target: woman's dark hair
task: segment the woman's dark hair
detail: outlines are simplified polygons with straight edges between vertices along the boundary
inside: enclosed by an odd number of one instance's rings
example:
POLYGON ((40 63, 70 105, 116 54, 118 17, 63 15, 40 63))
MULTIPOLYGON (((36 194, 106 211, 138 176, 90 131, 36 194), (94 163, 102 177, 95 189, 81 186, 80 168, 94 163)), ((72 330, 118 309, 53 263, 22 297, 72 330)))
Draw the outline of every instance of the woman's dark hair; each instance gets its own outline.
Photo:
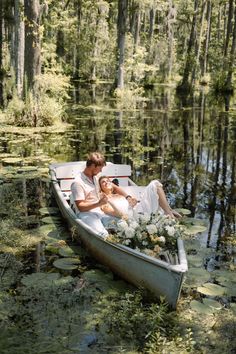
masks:
POLYGON ((94 167, 101 166, 105 166, 106 164, 105 158, 101 153, 97 152, 93 152, 89 154, 87 159, 86 166, 88 167, 92 165, 93 164, 96 166, 94 167))

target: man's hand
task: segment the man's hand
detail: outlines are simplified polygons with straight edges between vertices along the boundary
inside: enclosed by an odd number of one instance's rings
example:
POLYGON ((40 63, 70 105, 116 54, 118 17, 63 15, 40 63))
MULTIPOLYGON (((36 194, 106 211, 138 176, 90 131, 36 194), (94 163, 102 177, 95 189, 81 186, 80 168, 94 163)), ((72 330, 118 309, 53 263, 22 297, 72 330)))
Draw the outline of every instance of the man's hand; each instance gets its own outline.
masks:
POLYGON ((108 197, 104 194, 102 194, 100 199, 99 202, 99 206, 100 206, 104 205, 108 203, 108 197))

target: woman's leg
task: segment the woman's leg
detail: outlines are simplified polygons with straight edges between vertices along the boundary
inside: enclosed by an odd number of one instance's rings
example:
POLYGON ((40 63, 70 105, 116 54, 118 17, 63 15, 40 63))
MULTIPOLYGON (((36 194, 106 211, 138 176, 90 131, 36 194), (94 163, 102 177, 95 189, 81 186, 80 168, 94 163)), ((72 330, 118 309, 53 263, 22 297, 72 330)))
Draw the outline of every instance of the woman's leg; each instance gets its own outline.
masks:
POLYGON ((179 214, 171 209, 167 200, 162 184, 157 180, 152 180, 149 184, 145 189, 143 196, 140 202, 135 209, 139 212, 141 212, 154 213, 158 211, 163 212, 167 215, 169 215, 172 217, 180 217, 180 214, 179 214))
POLYGON ((172 217, 180 217, 180 214, 172 210, 168 202, 164 191, 162 186, 158 185, 157 186, 157 192, 159 199, 159 204, 160 206, 163 210, 166 215, 170 215, 172 217))

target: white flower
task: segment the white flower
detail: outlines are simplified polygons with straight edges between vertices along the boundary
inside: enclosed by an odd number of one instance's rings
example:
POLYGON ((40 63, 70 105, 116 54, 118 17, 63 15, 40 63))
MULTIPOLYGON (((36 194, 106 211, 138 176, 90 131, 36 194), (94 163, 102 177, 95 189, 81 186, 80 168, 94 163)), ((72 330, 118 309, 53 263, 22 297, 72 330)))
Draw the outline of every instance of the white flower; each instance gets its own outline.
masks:
POLYGON ((160 241, 158 242, 165 243, 166 241, 166 240, 164 236, 160 236, 158 240, 160 241))
POLYGON ((175 232, 175 228, 172 226, 165 226, 165 230, 166 230, 169 236, 174 236, 175 232))
POLYGON ((137 229, 139 226, 138 222, 134 220, 133 219, 130 223, 130 227, 134 228, 132 229, 137 229))
POLYGON ((136 236, 138 241, 141 241, 143 239, 143 235, 142 234, 140 231, 136 231, 136 236))
POLYGON ((121 220, 117 222, 117 226, 118 230, 123 231, 125 231, 128 227, 128 225, 126 221, 125 220, 121 220))
POLYGON ((133 238, 135 235, 135 229, 134 229, 131 227, 127 227, 125 230, 125 236, 129 238, 133 238))
POLYGON ((125 245, 129 245, 131 241, 130 239, 127 239, 123 241, 124 246, 125 245))
POLYGON ((146 225, 146 229, 149 234, 153 234, 157 233, 157 229, 156 225, 152 224, 148 225, 146 225))
POLYGON ((156 227, 161 233, 163 228, 162 222, 160 219, 156 224, 156 227))
POLYGON ((139 218, 141 223, 147 223, 150 219, 150 215, 147 213, 143 213, 145 214, 140 214, 139 218))

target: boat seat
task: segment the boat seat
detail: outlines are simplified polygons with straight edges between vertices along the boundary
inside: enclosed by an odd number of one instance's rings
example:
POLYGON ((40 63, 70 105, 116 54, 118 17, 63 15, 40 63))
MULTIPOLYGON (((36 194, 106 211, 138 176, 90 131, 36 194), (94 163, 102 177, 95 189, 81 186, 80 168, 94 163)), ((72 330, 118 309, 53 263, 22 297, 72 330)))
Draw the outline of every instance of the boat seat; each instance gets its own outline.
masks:
MULTIPOLYGON (((67 201, 70 199, 71 190, 71 186, 76 176, 79 172, 84 170, 85 166, 85 162, 76 162, 72 163, 56 164, 53 167, 56 177, 60 184, 61 189, 67 201)), ((99 175, 105 175, 113 179, 117 179, 120 187, 129 186, 129 176, 131 176, 131 165, 117 164, 107 163, 107 164, 99 175)))
MULTIPOLYGON (((84 170, 86 164, 85 160, 81 162, 76 162, 57 164, 52 165, 55 172, 57 180, 66 179, 74 179, 79 172, 84 170)), ((120 164, 113 164, 108 162, 106 166, 105 165, 101 173, 110 177, 119 178, 123 178, 131 176, 131 167, 130 165, 120 164)))

